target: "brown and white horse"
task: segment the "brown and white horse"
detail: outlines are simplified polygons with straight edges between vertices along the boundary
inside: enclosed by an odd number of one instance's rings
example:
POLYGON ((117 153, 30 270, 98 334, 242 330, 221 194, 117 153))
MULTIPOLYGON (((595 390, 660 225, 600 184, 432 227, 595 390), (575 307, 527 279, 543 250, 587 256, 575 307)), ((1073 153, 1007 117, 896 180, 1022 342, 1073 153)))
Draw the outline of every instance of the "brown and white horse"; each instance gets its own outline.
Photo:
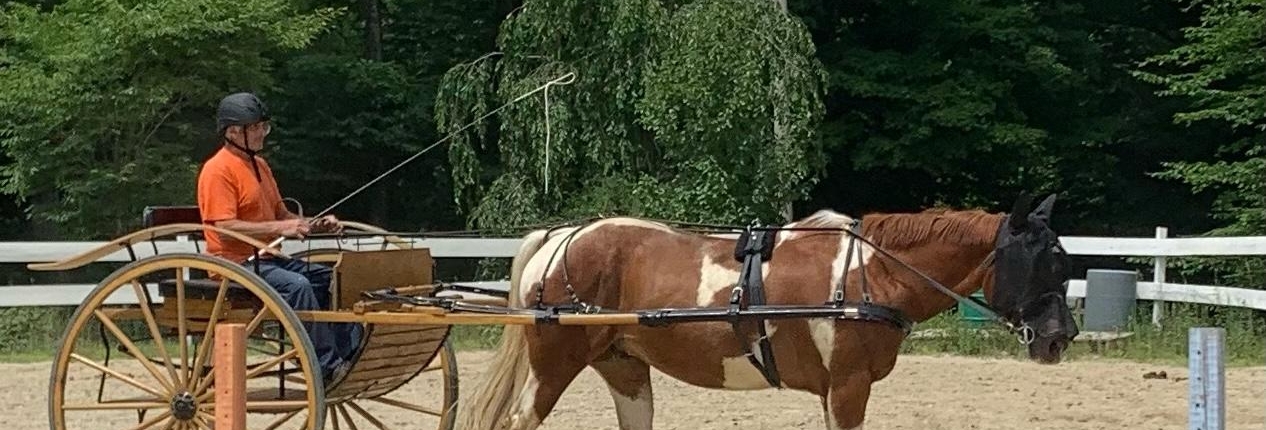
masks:
MULTIPOLYGON (((650 368, 695 386, 731 390, 770 389, 770 385, 744 353, 755 350, 755 335, 740 338, 730 322, 684 322, 662 326, 507 326, 483 386, 461 405, 459 430, 535 430, 549 414, 566 387, 589 365, 608 383, 622 430, 650 430, 653 414, 650 368)), ((1028 344, 1030 357, 1044 363, 1056 363, 1077 329, 1064 299, 1067 279, 1057 235, 1048 227, 1054 194, 1030 212, 1031 198, 1021 197, 1010 216, 979 211, 929 211, 912 214, 871 214, 862 219, 862 237, 964 297, 983 286, 990 306, 1010 322, 1032 328, 1035 339, 1028 344)), ((725 307, 740 275, 734 239, 686 232, 659 223, 633 218, 608 218, 588 225, 528 234, 512 266, 510 303, 514 308, 537 305, 537 283, 543 281, 544 304, 572 303, 563 279, 574 289, 575 298, 611 311, 662 308, 725 307)), ((807 391, 822 397, 827 430, 861 428, 872 384, 886 377, 893 368, 906 333, 895 326, 873 322, 823 318, 765 321, 783 387, 807 391)), ((824 305, 844 273, 849 235, 839 231, 781 231, 776 239, 772 259, 763 265, 766 301, 771 305, 824 305)), ((930 287, 922 277, 866 246, 860 252, 874 303, 899 310, 911 321, 923 321, 953 306, 954 299, 930 287)), ((854 219, 833 212, 822 211, 794 223, 794 227, 847 228, 854 219)), ((860 301, 860 270, 855 261, 847 267, 846 300, 860 301)))

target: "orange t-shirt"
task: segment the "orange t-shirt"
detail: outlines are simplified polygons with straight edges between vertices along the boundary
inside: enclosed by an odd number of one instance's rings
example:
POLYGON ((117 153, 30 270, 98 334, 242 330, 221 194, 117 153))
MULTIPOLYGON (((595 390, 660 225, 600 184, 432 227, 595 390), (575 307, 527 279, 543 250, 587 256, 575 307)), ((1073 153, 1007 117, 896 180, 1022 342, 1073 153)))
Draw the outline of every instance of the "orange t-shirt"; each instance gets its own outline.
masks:
MULTIPOLYGON (((203 223, 213 225, 218 221, 233 219, 258 222, 278 220, 284 206, 276 181, 268 164, 259 156, 254 157, 259 167, 260 180, 256 179, 254 169, 249 161, 225 148, 221 149, 205 162, 198 177, 197 188, 197 198, 203 223)), ((226 258, 236 262, 243 262, 254 253, 255 247, 231 238, 223 238, 213 231, 204 228, 208 253, 226 258)), ((268 244, 278 236, 256 237, 268 244)))

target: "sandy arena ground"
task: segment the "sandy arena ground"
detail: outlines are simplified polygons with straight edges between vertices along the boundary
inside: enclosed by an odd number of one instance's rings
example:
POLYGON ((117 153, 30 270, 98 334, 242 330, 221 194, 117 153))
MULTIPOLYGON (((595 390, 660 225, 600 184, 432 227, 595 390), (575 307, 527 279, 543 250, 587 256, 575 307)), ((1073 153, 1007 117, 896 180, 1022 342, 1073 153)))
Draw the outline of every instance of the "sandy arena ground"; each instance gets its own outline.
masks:
MULTIPOLYGON (((1113 361, 1086 360, 1045 367, 1021 361, 903 355, 892 375, 875 386, 865 427, 869 430, 926 429, 1184 429, 1187 425, 1187 374, 1186 368, 1113 361), (1168 379, 1144 379, 1144 373, 1165 370, 1168 379)), ((824 429, 822 414, 817 397, 794 391, 729 392, 698 389, 655 373, 656 429, 718 429, 824 429)), ((0 415, 0 429, 48 429, 46 399, 49 364, 0 364, 0 394, 8 413, 0 415)), ((618 429, 612 403, 605 386, 597 375, 587 369, 569 389, 542 429, 618 429)), ((1266 419, 1262 402, 1266 397, 1266 367, 1228 369, 1228 428, 1261 428, 1266 419)), ((467 394, 472 390, 490 353, 459 353, 461 385, 467 394)), ((413 413, 397 412, 399 416, 383 417, 390 427, 400 429, 419 428, 413 413)), ((429 384, 417 381, 393 398, 426 398, 429 384)), ((129 428, 136 424, 134 415, 131 422, 101 423, 100 429, 129 428)))

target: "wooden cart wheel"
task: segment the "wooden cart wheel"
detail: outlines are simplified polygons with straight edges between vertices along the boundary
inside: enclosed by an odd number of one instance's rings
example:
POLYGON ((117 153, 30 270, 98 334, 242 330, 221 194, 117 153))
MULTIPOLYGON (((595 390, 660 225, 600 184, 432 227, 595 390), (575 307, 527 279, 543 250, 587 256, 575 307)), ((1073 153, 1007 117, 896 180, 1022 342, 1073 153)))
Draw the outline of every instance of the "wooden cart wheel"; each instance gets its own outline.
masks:
POLYGON ((125 429, 212 429, 214 417, 215 372, 211 365, 214 328, 220 322, 244 323, 251 338, 247 356, 247 428, 272 429, 285 428, 322 429, 325 418, 325 386, 319 375, 315 351, 301 321, 279 295, 249 269, 220 258, 202 254, 166 254, 131 263, 115 271, 96 287, 77 309, 60 341, 51 374, 49 398, 50 425, 53 430, 120 428, 125 429), (130 299, 140 304, 115 306, 119 299, 130 299))

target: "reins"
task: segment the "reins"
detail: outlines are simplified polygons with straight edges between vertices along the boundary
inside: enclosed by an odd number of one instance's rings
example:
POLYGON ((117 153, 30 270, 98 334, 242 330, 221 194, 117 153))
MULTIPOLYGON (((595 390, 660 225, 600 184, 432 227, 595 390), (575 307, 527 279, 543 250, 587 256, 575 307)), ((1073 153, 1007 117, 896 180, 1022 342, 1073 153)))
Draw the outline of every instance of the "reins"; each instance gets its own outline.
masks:
MULTIPOLYGON (((844 271, 847 275, 852 259, 854 240, 868 245, 876 252, 922 278, 934 289, 952 298, 958 303, 966 303, 990 320, 1006 328, 1010 333, 1017 334, 1019 343, 1027 345, 1035 339, 1035 331, 1024 322, 1018 326, 1005 318, 989 304, 980 301, 973 297, 960 295, 916 268, 903 261, 864 237, 856 230, 857 222, 850 228, 832 227, 739 226, 735 225, 682 222, 650 218, 638 218, 644 220, 673 226, 681 230, 699 233, 740 233, 744 231, 802 231, 835 233, 842 232, 851 236, 849 242, 844 271)), ((996 250, 992 250, 981 262, 959 285, 985 277, 983 271, 995 262, 996 250)), ((608 218, 606 217, 593 217, 554 224, 544 228, 553 229, 576 226, 608 218)), ((864 266, 859 266, 863 292, 863 303, 870 303, 870 296, 867 286, 864 266)), ((843 302, 843 286, 846 282, 842 279, 839 286, 831 286, 835 289, 830 300, 838 304, 843 302)), ((574 304, 583 305, 569 287, 568 292, 574 304)), ((543 279, 536 284, 538 299, 542 293, 543 279)), ((569 233, 566 241, 570 244, 571 240, 581 229, 569 233)), ((555 258, 560 250, 556 249, 551 261, 555 258)), ((561 249, 565 260, 567 249, 561 249)), ((861 250, 859 246, 857 251, 859 261, 861 250)), ((510 227, 505 230, 514 230, 520 227, 510 227)), ((566 272, 566 263, 561 265, 566 272)))
MULTIPOLYGON (((326 215, 345 202, 384 178, 428 152, 489 117, 514 104, 540 91, 546 91, 547 95, 549 87, 556 85, 567 85, 573 83, 576 77, 575 73, 571 72, 549 81, 484 114, 467 124, 414 154, 361 186, 313 216, 311 223, 326 215)), ((278 247, 285 239, 284 235, 267 244, 269 248, 278 247)), ((258 252, 249 257, 247 261, 252 261, 261 256, 258 252)))

